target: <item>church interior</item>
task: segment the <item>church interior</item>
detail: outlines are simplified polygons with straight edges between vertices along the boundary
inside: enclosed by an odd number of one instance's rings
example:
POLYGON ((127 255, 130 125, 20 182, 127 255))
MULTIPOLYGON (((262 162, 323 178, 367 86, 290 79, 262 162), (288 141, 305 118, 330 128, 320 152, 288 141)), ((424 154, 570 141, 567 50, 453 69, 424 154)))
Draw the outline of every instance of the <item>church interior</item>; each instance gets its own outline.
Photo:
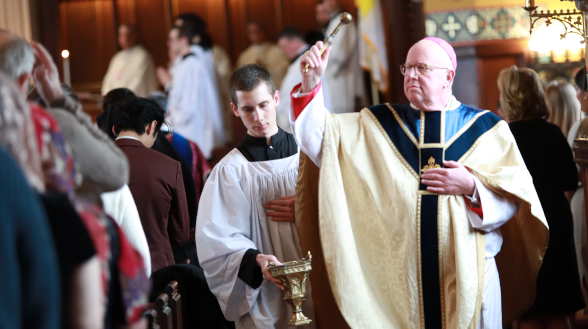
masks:
MULTIPOLYGON (((315 18, 315 0, 276 1, 272 0, 166 0, 162 1, 140 0, 64 0, 24 1, 4 0, 3 27, 19 32, 28 39, 38 40, 47 47, 62 73, 64 61, 69 61, 72 88, 85 95, 85 109, 94 116, 101 112, 100 88, 111 58, 119 49, 116 36, 118 24, 131 24, 136 26, 140 42, 152 55, 156 66, 165 66, 168 61, 166 42, 167 32, 173 24, 173 18, 184 13, 195 13, 204 19, 213 41, 227 52, 234 66, 239 55, 249 44, 246 32, 247 22, 262 21, 270 39, 274 40, 283 28, 293 26, 299 28, 303 33, 320 29, 315 18), (63 50, 69 50, 69 57, 65 60, 61 55, 63 50)), ((396 73, 396 67, 403 63, 409 47, 416 41, 426 36, 434 36, 446 39, 455 47, 460 67, 455 83, 456 96, 472 106, 495 111, 498 101, 498 90, 496 80, 501 69, 514 65, 535 68, 546 82, 561 77, 570 79, 573 70, 581 66, 583 47, 574 36, 559 44, 559 27, 556 23, 550 28, 536 27, 533 35, 529 35, 529 19, 522 0, 482 0, 420 1, 386 0, 381 2, 386 38, 390 82, 387 90, 380 90, 380 100, 393 103, 402 103, 406 100, 402 87, 402 76, 396 73)), ((544 0, 537 3, 546 10, 575 9, 573 2, 554 0, 544 0)), ((353 0, 341 0, 342 8, 356 18, 357 9, 353 0)), ((238 124, 233 127, 236 142, 245 133, 238 124)))
MULTIPOLYGON (((251 21, 262 21, 269 40, 274 40, 285 27, 296 27, 303 33, 321 30, 315 18, 315 0, 276 1, 272 0, 164 0, 160 1, 142 0, 43 0, 4 0, 0 26, 16 32, 28 39, 42 42, 55 60, 64 80, 63 64, 68 61, 71 85, 83 97, 85 110, 94 117, 101 112, 101 85, 111 58, 120 48, 117 42, 117 26, 127 23, 136 27, 139 41, 152 55, 156 66, 166 66, 168 62, 166 40, 174 18, 183 13, 195 13, 204 19, 213 42, 227 52, 233 68, 239 56, 248 46, 247 23, 251 21), (64 50, 68 51, 68 59, 61 56, 64 50)), ((501 69, 514 65, 532 68, 539 72, 544 83, 560 78, 570 80, 574 70, 582 66, 583 46, 575 34, 560 42, 561 26, 557 24, 547 27, 542 21, 537 22, 533 35, 529 34, 529 19, 522 0, 452 0, 448 1, 418 0, 385 0, 380 2, 385 36, 389 85, 379 89, 378 100, 397 104, 405 102, 402 77, 394 69, 404 62, 406 53, 414 42, 426 36, 445 38, 455 47, 460 68, 455 83, 455 95, 466 103, 475 107, 497 111, 498 91, 496 80, 501 69)), ((539 7, 548 10, 575 9, 573 2, 554 0, 538 1, 539 7)), ((340 0, 342 8, 356 18, 358 11, 355 0, 340 0)), ((245 133, 238 121, 231 128, 232 141, 237 142, 245 133)), ((368 82, 365 87, 368 97, 366 105, 373 104, 373 90, 368 82)), ((368 73, 365 78, 369 83, 370 78, 368 73)), ((215 157, 222 158, 222 152, 215 157)))
MULTIPOLYGON (((583 186, 588 185, 588 140, 582 131, 588 124, 582 121, 588 112, 584 105, 588 106, 586 86, 578 86, 578 72, 585 69, 588 29, 587 14, 571 18, 570 12, 574 13, 579 3, 588 9, 588 1, 546 0, 285 0, 0 0, 0 30, 6 30, 28 42, 36 42, 44 47, 54 62, 61 82, 71 88, 79 100, 83 113, 100 126, 100 116, 105 119, 107 104, 112 101, 105 96, 111 89, 129 86, 117 85, 105 91, 108 75, 114 62, 113 58, 127 49, 121 42, 121 28, 126 27, 128 33, 133 35, 133 43, 142 46, 153 62, 147 67, 156 84, 145 96, 156 91, 166 104, 172 104, 173 85, 171 77, 179 72, 174 63, 185 59, 194 52, 179 57, 170 50, 174 41, 172 31, 178 31, 177 38, 181 38, 183 31, 178 27, 178 19, 187 14, 196 14, 205 25, 202 36, 207 35, 213 53, 215 48, 224 55, 223 69, 217 65, 216 78, 219 86, 210 86, 212 91, 219 94, 220 122, 224 142, 205 147, 199 145, 188 152, 191 158, 187 165, 194 177, 189 182, 195 185, 196 199, 205 198, 205 183, 215 166, 222 166, 224 157, 229 157, 236 148, 240 150, 250 131, 236 104, 233 89, 229 93, 229 76, 242 65, 242 56, 254 42, 251 31, 253 24, 259 29, 258 36, 262 42, 280 46, 287 61, 284 71, 308 52, 300 52, 300 46, 291 57, 280 41, 294 33, 304 35, 306 40, 321 41, 328 36, 334 13, 348 12, 353 17, 352 22, 343 27, 337 38, 344 38, 346 29, 353 29, 358 42, 348 52, 358 51, 358 57, 349 57, 355 64, 343 63, 350 66, 359 64, 361 71, 354 84, 341 90, 329 80, 330 94, 333 104, 355 92, 356 96, 349 112, 359 112, 364 108, 384 103, 393 104, 409 103, 405 84, 415 65, 404 67, 410 49, 424 38, 442 39, 455 53, 453 89, 452 98, 469 107, 488 111, 505 120, 509 114, 504 109, 505 99, 498 81, 503 77, 504 71, 514 66, 533 70, 539 78, 541 94, 545 93, 545 102, 550 110, 550 88, 566 84, 572 95, 578 140, 574 140, 570 128, 572 119, 549 113, 541 118, 558 125, 568 119, 567 126, 560 128, 564 135, 561 139, 570 141, 569 148, 574 154, 574 168, 578 167, 577 180, 572 182, 573 194, 565 194, 571 218, 567 243, 575 246, 581 289, 574 292, 588 300, 588 245, 585 203, 583 186), (319 6, 330 3, 338 7, 325 22, 318 22, 319 6), (564 22, 557 18, 530 18, 530 11, 537 13, 561 12, 564 22), (532 6, 537 6, 536 10, 528 10, 532 6)), ((152 282, 154 288, 149 293, 147 307, 140 316, 145 319, 136 326, 102 326, 106 328, 236 328, 224 318, 219 309, 207 306, 210 300, 216 301, 210 290, 202 291, 192 287, 185 278, 192 274, 176 274, 156 277, 162 282, 152 282), (211 298, 187 303, 191 306, 223 319, 215 325, 198 326, 198 319, 188 319, 186 314, 192 312, 180 298, 195 291, 211 298)), ((536 324, 528 319, 506 323, 499 328, 525 329, 530 328, 588 328, 588 309, 583 301, 583 307, 567 314, 556 313, 560 318, 545 317, 536 324)), ((280 88, 281 81, 273 77, 282 99, 287 98, 289 107, 291 97, 292 111, 288 108, 285 121, 301 116, 295 109, 295 94, 302 91, 280 88)), ((250 61, 268 69, 274 76, 274 71, 265 65, 272 56, 267 50, 256 60, 250 61)), ((336 317, 328 328, 337 328, 337 321, 342 321, 344 329, 351 323, 348 317, 336 317)), ((193 245, 198 226, 197 222, 188 229, 193 245)), ((202 211, 204 205, 196 203, 189 211, 202 211)), ((23 326, 19 328, 58 328, 43 325, 23 326)), ((524 198, 518 198, 515 209, 521 209, 524 198)), ((257 256, 245 253, 241 268, 245 268, 245 258, 257 256)), ((63 326, 59 328, 87 328, 82 325, 63 326)), ((185 263, 190 264, 192 255, 186 252, 185 263)), ((427 163, 433 168, 440 168, 434 160, 427 163)), ((543 159, 546 166, 552 166, 552 159, 543 159)), ((316 261, 324 267, 325 260, 319 256, 316 261)), ((0 141, 2 138, 2 116, 0 112, 0 141)), ((155 252, 147 235, 152 257, 155 252)), ((240 328, 266 328, 262 326, 244 326, 240 328)), ((319 311, 316 298, 314 302, 318 319, 319 311)), ((419 129, 424 130, 424 115, 419 129)), ((410 136, 416 146, 418 137, 410 136)), ((460 203, 470 204, 464 196, 460 203)), ((106 131, 112 130, 115 137, 114 127, 107 127, 106 131)), ((444 134, 439 145, 445 145, 444 134)), ((404 131, 409 132, 410 127, 403 126, 404 131)), ((424 67, 422 72, 435 69, 424 67)), ((175 110, 171 106, 167 115, 175 110)), ((176 122, 171 123, 173 133, 176 122)), ((285 155, 279 155, 276 159, 283 159, 285 155)), ((168 136, 175 148, 175 142, 168 136)), ((191 213, 194 222, 197 217, 191 213)), ((182 132, 186 139, 194 143, 182 132)), ((282 329, 286 325, 274 327, 282 329)), ((133 187, 128 183, 134 195, 133 187)), ((406 329, 412 326, 402 325, 406 329)), ((250 284, 240 276, 245 283, 250 284)))
MULTIPOLYGON (((47 47, 63 75, 64 61, 69 61, 72 88, 85 96, 85 109, 95 117, 101 110, 101 85, 111 58, 120 49, 116 37, 118 25, 125 24, 136 26, 140 42, 152 55, 156 66, 165 66, 168 61, 166 42, 167 32, 173 24, 173 18, 184 13, 195 13, 204 19, 213 42, 226 50, 234 67, 238 57, 249 45, 246 32, 248 21, 262 21, 270 40, 274 40, 285 27, 296 27, 304 33, 321 29, 315 18, 315 0, 288 0, 284 1, 264 0, 159 0, 43 0, 4 0, 4 13, 0 26, 16 31, 30 40, 37 40, 47 47), (70 52, 67 60, 61 56, 64 50, 70 52)), ((545 83, 558 78, 570 78, 574 70, 582 66, 583 46, 573 34, 561 43, 559 37, 561 27, 557 24, 547 28, 541 21, 536 24, 534 33, 530 35, 528 14, 523 8, 523 0, 473 0, 423 1, 385 0, 381 2, 386 39, 389 85, 385 90, 379 90, 379 100, 394 103, 402 103, 406 100, 402 87, 402 76, 396 73, 396 67, 403 63, 409 46, 427 35, 446 39, 455 47, 460 67, 455 83, 455 94, 466 103, 476 107, 496 111, 498 100, 498 88, 495 82, 501 69, 514 65, 532 68, 539 72, 545 83)), ((543 0, 537 4, 546 10, 575 9, 573 1, 543 0)), ((357 10, 354 0, 340 0, 342 8, 356 18, 357 10)), ((236 142, 245 133, 238 124, 233 126, 236 142)), ((372 97, 370 85, 365 85, 372 97)))

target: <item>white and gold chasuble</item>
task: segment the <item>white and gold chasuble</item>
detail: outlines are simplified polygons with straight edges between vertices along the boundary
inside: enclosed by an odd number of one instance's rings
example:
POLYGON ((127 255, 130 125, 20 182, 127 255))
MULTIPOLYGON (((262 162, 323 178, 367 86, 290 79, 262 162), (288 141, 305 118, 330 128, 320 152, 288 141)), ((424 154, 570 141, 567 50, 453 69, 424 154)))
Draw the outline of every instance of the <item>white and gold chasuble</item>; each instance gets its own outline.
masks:
POLYGON ((484 286, 485 250, 485 234, 473 228, 468 218, 464 196, 434 194, 428 191, 419 179, 424 169, 441 166, 444 160, 454 160, 465 166, 491 191, 514 200, 520 205, 515 216, 502 226, 503 246, 496 258, 502 289, 503 322, 508 323, 533 304, 536 278, 548 243, 548 227, 530 176, 507 124, 492 113, 461 105, 456 111, 420 112, 419 120, 409 120, 406 114, 413 110, 407 105, 378 105, 353 114, 339 115, 326 115, 320 169, 306 156, 301 156, 296 206, 296 220, 302 251, 310 250, 313 255, 313 269, 310 276, 318 325, 323 328, 477 328, 484 286), (458 125, 450 136, 445 136, 449 124, 458 125))

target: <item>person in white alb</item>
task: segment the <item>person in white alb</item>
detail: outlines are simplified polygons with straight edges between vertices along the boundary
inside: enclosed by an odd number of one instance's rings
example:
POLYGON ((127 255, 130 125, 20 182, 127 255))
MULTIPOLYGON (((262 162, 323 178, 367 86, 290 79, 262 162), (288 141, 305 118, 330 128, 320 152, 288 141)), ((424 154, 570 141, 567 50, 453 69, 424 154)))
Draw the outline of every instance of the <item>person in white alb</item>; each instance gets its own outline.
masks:
POLYGON ((320 78, 328 69, 334 49, 320 56, 321 41, 301 58, 301 70, 308 62, 310 69, 292 92, 291 122, 298 145, 307 156, 301 157, 296 204, 296 222, 302 249, 313 253, 313 271, 319 271, 315 278, 311 278, 316 316, 322 328, 502 328, 531 305, 534 299, 536 279, 548 241, 548 226, 532 180, 507 124, 491 112, 476 109, 461 103, 453 96, 452 86, 457 66, 455 51, 447 42, 438 38, 424 38, 411 48, 400 70, 404 77, 404 88, 409 104, 382 104, 363 109, 359 114, 331 115, 324 106, 320 78))
POLYGON ((122 24, 118 30, 118 42, 122 50, 115 54, 110 63, 102 84, 102 95, 106 95, 109 91, 119 88, 127 88, 134 92, 137 96, 146 97, 150 92, 158 90, 158 86, 155 73, 155 66, 152 58, 148 51, 138 43, 138 38, 136 29, 130 25, 122 24))
POLYGON ((197 144, 205 157, 209 159, 214 148, 224 145, 224 135, 219 96, 216 81, 212 79, 214 75, 214 66, 209 64, 209 58, 200 47, 192 48, 193 36, 193 31, 188 25, 173 27, 169 33, 168 45, 173 53, 178 54, 171 72, 172 78, 169 97, 167 117, 172 129, 191 141, 197 144))
MULTIPOLYGON (((236 329, 286 329, 294 311, 284 299, 285 295, 280 280, 272 277, 268 267, 269 262, 277 263, 303 259, 294 222, 294 197, 298 172, 299 151, 293 136, 280 128, 276 123, 275 108, 281 101, 269 71, 256 64, 248 64, 236 70, 231 77, 229 86, 234 114, 240 118, 247 129, 247 134, 238 146, 234 149, 215 166, 204 187, 197 217, 195 238, 200 263, 211 291, 216 296, 224 316, 235 323, 236 329)), ((314 320, 312 294, 307 284, 307 298, 303 305, 305 315, 314 320)), ((316 328, 316 321, 302 327, 311 329, 316 328)))

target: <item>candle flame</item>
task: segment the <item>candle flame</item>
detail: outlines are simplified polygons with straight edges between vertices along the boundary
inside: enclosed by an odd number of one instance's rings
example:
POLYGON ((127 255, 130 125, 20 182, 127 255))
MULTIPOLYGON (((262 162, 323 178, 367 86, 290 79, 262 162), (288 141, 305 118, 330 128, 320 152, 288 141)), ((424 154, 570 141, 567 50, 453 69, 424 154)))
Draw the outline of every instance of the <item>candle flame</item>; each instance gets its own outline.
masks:
POLYGON ((65 59, 69 57, 69 51, 67 50, 63 50, 61 54, 62 58, 64 58, 65 59))

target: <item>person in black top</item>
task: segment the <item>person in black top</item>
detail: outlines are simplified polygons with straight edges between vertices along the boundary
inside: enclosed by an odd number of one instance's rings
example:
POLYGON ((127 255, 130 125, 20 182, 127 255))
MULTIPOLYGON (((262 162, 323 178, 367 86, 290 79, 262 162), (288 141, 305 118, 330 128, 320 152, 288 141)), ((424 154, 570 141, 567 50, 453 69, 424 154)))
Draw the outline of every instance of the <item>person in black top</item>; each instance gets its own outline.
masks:
POLYGON ((585 307, 580 285, 573 234, 572 214, 564 192, 576 190, 578 177, 571 150, 559 127, 545 121, 548 114, 542 86, 537 73, 529 69, 520 69, 514 66, 500 72, 498 80, 501 108, 507 118, 511 130, 527 167, 530 172, 550 229, 549 243, 537 280, 537 295, 534 304, 519 320, 519 328, 569 328, 569 315, 585 307))

